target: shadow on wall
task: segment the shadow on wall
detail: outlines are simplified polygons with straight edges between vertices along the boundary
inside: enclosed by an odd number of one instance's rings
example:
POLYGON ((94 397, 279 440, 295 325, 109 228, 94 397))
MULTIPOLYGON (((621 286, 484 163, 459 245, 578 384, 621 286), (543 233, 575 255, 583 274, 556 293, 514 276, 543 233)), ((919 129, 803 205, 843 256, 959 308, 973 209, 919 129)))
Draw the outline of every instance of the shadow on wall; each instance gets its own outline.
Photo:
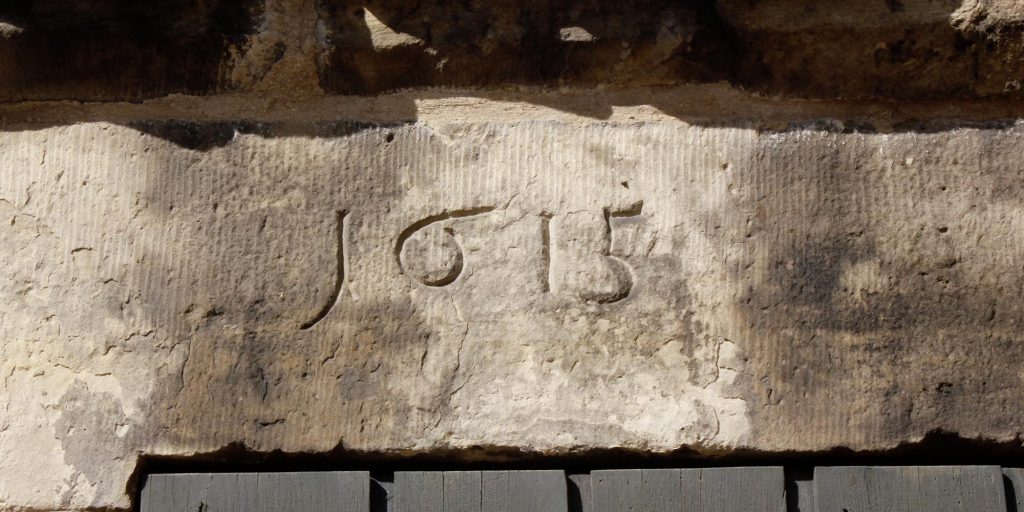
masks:
POLYGON ((174 93, 203 94, 218 92, 226 82, 224 76, 229 50, 241 48, 255 31, 262 7, 258 0, 161 0, 150 2, 126 0, 6 0, 0 4, 0 68, 5 70, 0 80, 0 99, 11 101, 50 99, 97 100, 103 101, 136 100, 174 93))
POLYGON ((872 1, 862 2, 786 0, 647 0, 627 3, 609 0, 537 1, 527 2, 370 0, 363 2, 319 0, 327 31, 327 57, 321 68, 321 84, 328 93, 365 94, 422 86, 492 87, 512 84, 637 86, 725 81, 756 92, 814 98, 919 98, 1018 95, 1022 67, 1020 22, 1017 13, 990 9, 987 2, 971 2, 967 9, 957 0, 929 2, 872 1))
MULTIPOLYGON (((281 16, 298 16, 302 9, 316 9, 318 25, 305 27, 306 33, 282 33, 281 47, 264 55, 247 55, 245 66, 270 67, 289 51, 317 53, 308 60, 325 94, 374 94, 420 87, 447 87, 509 90, 517 86, 608 88, 723 82, 757 93, 821 99, 926 99, 1019 97, 1024 62, 1020 8, 990 2, 873 0, 853 3, 840 0, 644 0, 629 2, 607 0, 533 1, 345 0, 287 0, 275 5, 281 16), (315 34, 316 48, 298 48, 310 35, 315 34)), ((199 94, 246 90, 264 77, 261 73, 240 81, 230 79, 231 69, 254 43, 266 19, 262 0, 166 0, 141 4, 124 0, 98 1, 14 0, 0 4, 0 66, 13 71, 0 78, 0 99, 138 100, 176 93, 199 94)))
POLYGON ((371 94, 410 87, 441 86, 491 87, 518 84, 592 86, 600 84, 643 85, 731 80, 738 49, 730 29, 717 14, 713 1, 642 0, 635 2, 592 0, 509 2, 468 1, 464 2, 380 0, 359 3, 321 0, 319 5, 327 30, 327 53, 321 68, 321 84, 327 92, 338 94, 371 94))

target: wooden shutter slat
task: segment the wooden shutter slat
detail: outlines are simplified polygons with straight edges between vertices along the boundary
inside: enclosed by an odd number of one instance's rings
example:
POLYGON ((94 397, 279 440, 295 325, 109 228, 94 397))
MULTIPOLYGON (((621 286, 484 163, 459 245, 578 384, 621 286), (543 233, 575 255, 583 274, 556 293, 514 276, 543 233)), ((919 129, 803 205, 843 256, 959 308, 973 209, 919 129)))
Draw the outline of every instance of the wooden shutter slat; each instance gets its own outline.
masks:
POLYGON ((820 467, 815 469, 814 485, 817 512, 841 512, 910 511, 919 510, 933 512, 1002 512, 1007 510, 1001 469, 996 466, 945 466, 925 467, 919 466, 887 467, 858 466, 854 467, 820 467))
POLYGON ((187 511, 222 512, 369 512, 369 472, 326 472, 282 473, 157 474, 149 476, 141 495, 140 512, 176 512, 187 511))

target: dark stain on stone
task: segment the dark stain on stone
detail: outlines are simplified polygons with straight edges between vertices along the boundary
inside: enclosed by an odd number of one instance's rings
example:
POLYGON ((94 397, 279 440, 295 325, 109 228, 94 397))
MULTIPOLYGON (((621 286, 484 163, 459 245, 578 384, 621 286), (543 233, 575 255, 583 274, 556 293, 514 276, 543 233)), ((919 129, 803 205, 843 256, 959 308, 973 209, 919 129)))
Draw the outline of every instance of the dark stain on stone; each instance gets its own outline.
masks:
MULTIPOLYGON (((1024 321, 1024 310, 1013 305, 1024 291, 1024 280, 1013 274, 997 282, 976 279, 984 258, 991 257, 973 239, 985 230, 934 229, 931 219, 942 219, 946 213, 909 208, 896 228, 886 228, 863 199, 896 183, 913 187, 899 193, 926 202, 938 183, 974 182, 970 190, 955 189, 986 208, 1014 208, 1023 192, 1019 182, 1008 184, 1021 171, 1001 158, 991 163, 972 162, 969 170, 947 166, 948 158, 971 158, 971 153, 958 154, 954 140, 928 144, 928 151, 913 152, 918 166, 881 177, 883 162, 876 162, 850 137, 843 146, 828 143, 826 135, 817 135, 821 144, 805 143, 799 155, 784 156, 788 149, 775 147, 755 175, 772 183, 758 187, 768 195, 741 196, 742 209, 767 204, 766 212, 754 226, 734 226, 737 234, 753 230, 765 243, 764 278, 741 295, 742 319, 756 386, 750 400, 755 446, 772 447, 798 432, 814 432, 804 440, 809 447, 887 443, 937 429, 962 432, 983 432, 994 437, 1012 436, 1020 419, 1011 404, 1021 400, 1015 362, 1024 357, 1018 326, 1024 321), (814 198, 814 202, 794 204, 795 197, 814 198), (915 172, 912 186, 900 175, 915 172), (770 162, 786 162, 787 169, 773 167, 770 162)), ((983 145, 1001 147, 1016 138, 998 142, 998 131, 978 132, 983 145)))
MULTIPOLYGON (((245 334, 238 339, 218 333, 219 328, 201 330, 193 336, 187 380, 179 393, 177 383, 169 382, 148 425, 165 440, 197 447, 243 440, 247 445, 260 446, 269 438, 259 430, 281 427, 291 430, 293 436, 318 444, 323 440, 352 434, 374 439, 393 430, 392 421, 411 421, 402 397, 394 397, 386 385, 395 374, 403 373, 402 381, 412 380, 425 349, 438 350, 428 326, 417 318, 417 312, 410 307, 394 303, 361 305, 356 311, 337 312, 348 321, 327 321, 311 331, 301 334, 265 328, 245 334), (215 419, 209 411, 217 411, 215 419), (362 326, 352 330, 349 325, 362 326)), ((435 409, 443 406, 444 394, 438 393, 437 402, 426 407, 435 409)))

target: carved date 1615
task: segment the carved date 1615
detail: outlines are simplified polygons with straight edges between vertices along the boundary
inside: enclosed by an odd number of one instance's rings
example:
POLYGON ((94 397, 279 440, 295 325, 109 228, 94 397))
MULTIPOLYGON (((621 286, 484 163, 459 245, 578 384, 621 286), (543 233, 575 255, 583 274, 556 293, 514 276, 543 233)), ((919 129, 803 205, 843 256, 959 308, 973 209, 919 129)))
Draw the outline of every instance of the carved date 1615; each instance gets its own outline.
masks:
MULTIPOLYGON (((552 214, 543 212, 538 215, 540 231, 543 270, 543 292, 548 293, 570 293, 583 301, 605 304, 620 302, 629 296, 634 286, 634 271, 624 258, 612 254, 613 218, 637 217, 642 214, 642 201, 624 209, 604 208, 603 212, 603 232, 597 241, 599 254, 593 256, 603 260, 605 271, 597 275, 564 269, 562 278, 556 278, 554 271, 559 258, 555 257, 552 240, 552 214), (609 282, 601 284, 592 282, 600 279, 609 282)), ((465 255, 453 228, 440 225, 448 220, 484 216, 494 211, 493 206, 459 210, 449 210, 421 219, 399 233, 394 249, 394 259, 399 271, 422 286, 433 288, 442 288, 454 284, 465 271, 465 255)), ((300 327, 305 330, 313 327, 326 318, 340 298, 346 281, 346 249, 348 242, 349 211, 341 210, 336 213, 337 261, 336 279, 331 296, 322 309, 312 318, 300 327)), ((557 248, 571 254, 581 252, 578 239, 571 238, 557 248)))

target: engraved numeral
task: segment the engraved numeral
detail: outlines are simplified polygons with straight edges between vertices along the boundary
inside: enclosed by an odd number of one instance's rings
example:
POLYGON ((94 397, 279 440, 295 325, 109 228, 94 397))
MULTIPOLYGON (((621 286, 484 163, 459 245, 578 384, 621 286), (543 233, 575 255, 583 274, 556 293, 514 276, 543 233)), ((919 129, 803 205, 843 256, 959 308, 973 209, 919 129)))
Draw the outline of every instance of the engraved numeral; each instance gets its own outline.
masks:
POLYGON ((550 213, 544 212, 540 214, 541 222, 542 252, 543 269, 542 284, 544 293, 549 293, 551 290, 551 236, 550 227, 552 216, 550 213))
POLYGON ((409 227, 400 234, 395 249, 396 263, 402 273, 429 287, 441 287, 449 285, 456 281, 463 272, 465 263, 463 251, 451 227, 441 225, 445 221, 482 215, 493 211, 494 207, 481 207, 471 209, 448 211, 422 219, 409 227))
MULTIPOLYGON (((635 286, 634 270, 623 256, 615 254, 615 219, 637 217, 642 214, 643 202, 622 209, 604 208, 600 217, 594 212, 585 215, 591 220, 580 225, 604 230, 589 232, 591 236, 573 237, 563 241, 564 245, 556 244, 553 238, 553 215, 546 211, 539 214, 541 249, 540 282, 544 293, 568 293, 588 302, 607 304, 619 302, 629 297, 635 286)), ((465 254, 455 230, 447 221, 485 215, 496 209, 488 206, 461 210, 447 210, 416 222, 400 233, 394 247, 394 257, 400 272, 427 287, 445 287, 456 282, 466 269, 465 254)), ((347 281, 347 248, 349 233, 349 211, 340 209, 336 214, 336 266, 334 287, 327 301, 317 314, 299 326, 303 330, 311 329, 325 319, 340 301, 347 281)))
POLYGON ((609 208, 604 209, 605 231, 607 244, 604 251, 604 257, 610 260, 613 264, 618 266, 618 275, 621 282, 618 293, 593 301, 605 303, 612 303, 621 301, 628 297, 635 285, 633 268, 622 258, 612 254, 613 240, 613 233, 612 218, 619 218, 636 217, 642 214, 643 203, 642 201, 622 210, 613 210, 609 208))
POLYGON ((585 220, 575 227, 602 229, 596 236, 577 236, 569 237, 558 244, 552 243, 551 214, 541 214, 541 227, 543 272, 542 287, 544 292, 567 293, 574 295, 583 301, 604 304, 620 302, 629 296, 635 285, 634 269, 624 258, 613 253, 615 236, 614 229, 614 219, 637 217, 642 214, 642 201, 623 209, 604 208, 601 215, 584 216, 585 220), (556 246, 560 252, 556 259, 552 253, 556 246))
POLYGON ((328 315, 340 298, 346 279, 345 249, 347 237, 348 225, 348 212, 345 210, 341 210, 336 213, 336 237, 337 242, 336 257, 336 277, 334 289, 329 299, 322 309, 311 319, 300 326, 302 330, 310 329, 324 319, 328 315))

